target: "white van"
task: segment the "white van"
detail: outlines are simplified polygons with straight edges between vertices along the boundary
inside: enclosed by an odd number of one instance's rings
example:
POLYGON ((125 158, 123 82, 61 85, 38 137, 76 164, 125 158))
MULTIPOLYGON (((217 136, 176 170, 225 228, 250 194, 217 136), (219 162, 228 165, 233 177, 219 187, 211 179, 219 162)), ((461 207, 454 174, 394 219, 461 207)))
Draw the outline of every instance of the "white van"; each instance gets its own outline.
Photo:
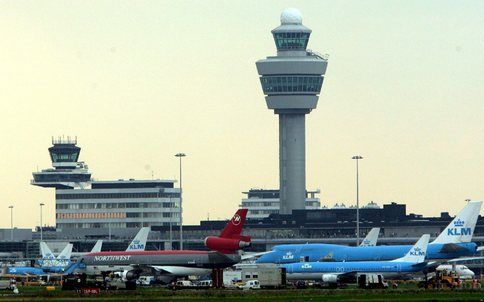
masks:
POLYGON ((239 285, 238 288, 239 289, 248 290, 252 289, 252 290, 256 289, 260 289, 260 282, 257 280, 247 280, 243 285, 239 285))
POLYGON ((137 279, 136 283, 139 285, 144 286, 148 286, 152 284, 155 280, 155 277, 153 276, 141 276, 137 279))

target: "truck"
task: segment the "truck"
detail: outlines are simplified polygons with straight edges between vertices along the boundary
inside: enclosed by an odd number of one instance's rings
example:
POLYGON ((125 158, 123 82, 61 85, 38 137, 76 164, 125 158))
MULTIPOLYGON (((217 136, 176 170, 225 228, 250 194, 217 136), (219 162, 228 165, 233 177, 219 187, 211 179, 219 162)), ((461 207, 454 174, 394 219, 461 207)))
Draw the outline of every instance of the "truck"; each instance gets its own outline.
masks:
POLYGON ((276 264, 268 263, 263 264, 237 264, 235 270, 231 269, 226 269, 223 274, 224 284, 227 287, 236 287, 241 284, 245 284, 248 280, 257 280, 259 283, 261 288, 278 288, 286 286, 286 275, 285 268, 279 267, 276 264))
POLYGON ((379 274, 359 274, 357 277, 357 283, 359 288, 366 289, 388 288, 388 284, 384 279, 383 275, 379 274))

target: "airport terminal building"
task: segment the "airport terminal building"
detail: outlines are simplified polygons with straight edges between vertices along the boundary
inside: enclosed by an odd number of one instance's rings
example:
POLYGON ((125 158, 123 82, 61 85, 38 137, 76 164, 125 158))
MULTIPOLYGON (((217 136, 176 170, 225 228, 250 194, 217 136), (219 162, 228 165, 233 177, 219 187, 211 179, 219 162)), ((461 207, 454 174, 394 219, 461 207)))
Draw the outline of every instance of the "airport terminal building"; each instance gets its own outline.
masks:
MULTIPOLYGON (((280 208, 280 190, 258 189, 251 189, 246 192, 241 192, 247 196, 242 199, 240 207, 248 209, 247 218, 252 219, 266 218, 271 214, 279 214, 280 208)), ((320 199, 316 195, 320 193, 320 190, 316 190, 312 191, 306 191, 305 208, 308 209, 321 209, 320 199)))
POLYGON ((104 181, 92 181, 90 189, 56 189, 56 224, 58 229, 82 228, 86 229, 97 228, 134 228, 149 227, 159 225, 178 225, 180 220, 179 204, 180 200, 180 190, 174 187, 174 181, 170 180, 132 180, 104 181))
POLYGON ((56 230, 82 229, 89 230, 102 228, 107 229, 137 229, 141 227, 179 225, 180 219, 180 189, 175 187, 175 180, 137 180, 93 181, 86 163, 78 161, 81 149, 77 144, 77 139, 65 138, 52 139, 52 146, 48 149, 53 167, 33 173, 32 185, 55 189, 56 219, 56 230))

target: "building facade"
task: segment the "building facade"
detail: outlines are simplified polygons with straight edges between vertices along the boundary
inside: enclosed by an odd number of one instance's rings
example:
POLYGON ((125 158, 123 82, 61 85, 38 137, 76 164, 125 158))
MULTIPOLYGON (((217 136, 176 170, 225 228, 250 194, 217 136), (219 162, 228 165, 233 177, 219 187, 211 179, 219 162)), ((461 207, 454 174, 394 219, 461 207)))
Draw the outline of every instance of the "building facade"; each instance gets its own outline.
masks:
POLYGON ((56 189, 56 223, 58 229, 77 228, 135 228, 165 225, 179 225, 180 217, 180 188, 174 188, 174 180, 132 180, 104 181, 92 181, 90 189, 56 189))
MULTIPOLYGON (((248 209, 247 218, 254 219, 267 217, 271 214, 279 214, 280 210, 280 194, 279 190, 256 189, 252 189, 247 192, 242 192, 248 196, 242 199, 240 207, 248 209)), ((305 208, 308 209, 318 209, 321 207, 320 203, 320 199, 316 195, 320 193, 320 190, 313 191, 306 191, 305 208)))
POLYGON ((52 168, 46 169, 33 173, 32 185, 55 189, 56 219, 56 229, 97 229, 138 228, 146 226, 174 226, 180 224, 180 189, 174 187, 175 180, 141 180, 93 181, 90 173, 86 164, 78 161, 81 149, 77 144, 77 139, 65 138, 52 139, 52 146, 48 149, 52 163, 52 168))

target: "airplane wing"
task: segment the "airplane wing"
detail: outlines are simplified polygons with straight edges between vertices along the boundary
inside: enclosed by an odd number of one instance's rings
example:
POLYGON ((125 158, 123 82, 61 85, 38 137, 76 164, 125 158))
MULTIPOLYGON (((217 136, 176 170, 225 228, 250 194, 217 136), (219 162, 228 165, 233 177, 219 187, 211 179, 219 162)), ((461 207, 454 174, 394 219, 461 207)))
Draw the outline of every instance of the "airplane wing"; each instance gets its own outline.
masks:
POLYGON ((203 275, 210 274, 211 270, 212 269, 200 268, 191 267, 175 266, 151 266, 152 268, 161 273, 175 275, 179 276, 198 275, 203 275))
POLYGON ((427 262, 427 267, 435 267, 445 263, 457 264, 458 263, 466 261, 479 260, 483 260, 484 258, 484 256, 479 256, 477 257, 466 257, 456 258, 448 260, 444 260, 434 261, 427 262))
POLYGON ((457 258, 446 261, 446 262, 453 263, 457 263, 465 261, 478 260, 483 260, 484 258, 484 256, 480 256, 476 257, 467 257, 457 258))
POLYGON ((250 253, 245 253, 241 255, 241 260, 246 260, 256 258, 261 256, 273 252, 271 251, 265 251, 267 252, 250 253))

